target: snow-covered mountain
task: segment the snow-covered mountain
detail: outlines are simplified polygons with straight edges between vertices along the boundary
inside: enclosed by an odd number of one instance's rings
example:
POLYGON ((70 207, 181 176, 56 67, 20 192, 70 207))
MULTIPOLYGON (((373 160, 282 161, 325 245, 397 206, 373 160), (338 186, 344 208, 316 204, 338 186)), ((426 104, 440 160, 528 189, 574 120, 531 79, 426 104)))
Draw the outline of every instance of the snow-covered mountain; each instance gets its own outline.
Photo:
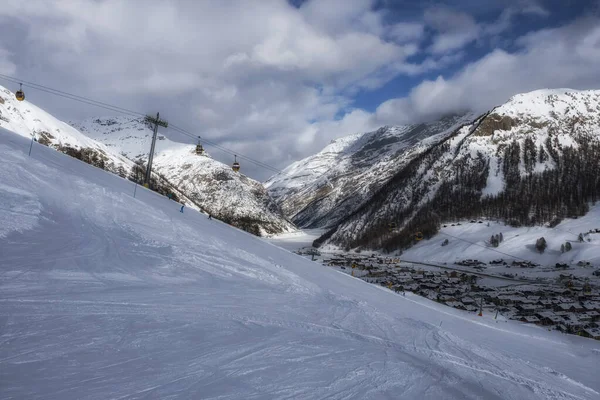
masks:
POLYGON ((424 151, 439 138, 444 137, 461 125, 471 122, 476 117, 472 115, 447 116, 435 122, 413 125, 392 127, 386 126, 372 132, 352 135, 335 140, 317 154, 292 164, 283 171, 269 179, 265 185, 284 211, 297 225, 308 228, 333 226, 341 219, 351 213, 382 187, 392 176, 412 159, 424 151))
MULTIPOLYGON (((152 170, 183 192, 205 211, 222 220, 258 235, 272 234, 292 231, 296 228, 284 217, 280 209, 260 183, 232 170, 230 166, 226 165, 211 158, 209 154, 196 155, 194 145, 173 142, 161 134, 156 142, 156 149, 152 170)), ((71 124, 84 134, 104 144, 115 153, 120 154, 136 162, 147 160, 153 130, 140 118, 122 116, 118 117, 95 118, 71 124)))
POLYGON ((589 400, 600 397, 598 374, 599 342, 534 326, 452 309, 409 293, 404 296, 319 265, 196 212, 179 213, 175 203, 144 189, 133 199, 130 182, 37 144, 28 158, 28 140, 0 129, 0 320, 1 398, 88 399, 148 398, 191 399, 308 398, 359 399, 540 399, 589 400))
POLYGON ((385 185, 357 210, 320 238, 317 243, 328 243, 351 248, 360 246, 393 250, 410 245, 416 232, 421 231, 427 238, 436 233, 441 223, 460 219, 483 217, 502 220, 515 226, 522 225, 556 224, 566 217, 576 217, 586 214, 589 202, 595 202, 600 196, 600 91, 580 91, 565 89, 552 90, 541 90, 515 96, 506 103, 481 116, 474 122, 456 130, 446 137, 437 140, 424 151, 401 166, 385 185), (389 230, 390 223, 397 224, 398 230, 389 230))
POLYGON ((14 93, 0 85, 0 127, 4 128, 25 137, 30 139, 33 137, 40 143, 81 158, 90 163, 114 173, 119 173, 124 176, 129 172, 133 164, 130 160, 118 154, 113 153, 104 145, 84 135, 71 126, 57 119, 48 113, 26 100, 21 102, 16 100, 14 93))

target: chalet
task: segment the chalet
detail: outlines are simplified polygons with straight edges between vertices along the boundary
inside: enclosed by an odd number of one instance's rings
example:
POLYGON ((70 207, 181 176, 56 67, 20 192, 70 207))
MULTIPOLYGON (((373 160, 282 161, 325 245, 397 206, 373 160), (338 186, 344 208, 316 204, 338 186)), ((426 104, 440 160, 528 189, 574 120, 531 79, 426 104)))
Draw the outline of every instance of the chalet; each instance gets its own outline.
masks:
POLYGON ((531 304, 519 304, 515 307, 520 311, 521 315, 529 315, 533 316, 534 315, 537 308, 535 305, 531 304))
POLYGON ((594 311, 591 312, 589 312, 579 313, 578 316, 579 320, 585 322, 593 322, 595 317, 595 315, 589 313, 598 313, 594 311))
POLYGON ((444 294, 438 296, 438 298, 439 300, 446 303, 452 301, 456 301, 456 299, 454 296, 450 295, 442 295, 444 294))
POLYGON ((583 304, 583 308, 587 311, 600 311, 600 302, 586 301, 581 304, 583 304))
POLYGON ((588 316, 591 321, 595 322, 599 320, 600 320, 600 312, 596 311, 588 311, 584 314, 587 316, 588 316))
POLYGON ((537 301, 531 300, 530 298, 526 298, 521 301, 522 304, 537 304, 537 301))
POLYGON ((551 325, 558 325, 564 323, 564 319, 557 315, 551 312, 539 312, 534 315, 540 320, 540 321, 542 325, 548 326, 551 325))
MULTIPOLYGON (((440 292, 441 294, 450 296, 454 297, 457 292, 456 289, 452 288, 444 288, 440 290, 440 292)), ((460 294, 460 291, 459 292, 460 294)))
POLYGON ((581 331, 581 336, 582 336, 594 339, 596 340, 600 340, 600 329, 598 328, 587 328, 582 330, 581 331))
POLYGON ((465 308, 464 304, 462 302, 456 301, 450 301, 446 303, 446 305, 451 307, 464 310, 465 308))
POLYGON ((523 316, 518 320, 522 322, 533 323, 539 323, 540 321, 538 318, 532 315, 530 316, 523 316))
POLYGON ((467 296, 468 297, 464 297, 460 300, 465 304, 473 304, 477 302, 472 298, 467 296))
POLYGON ((424 282, 420 284, 420 287, 423 289, 430 289, 434 290, 440 287, 439 286, 439 285, 432 282, 424 282))
POLYGON ((502 295, 497 298, 504 304, 513 304, 522 303, 525 298, 526 297, 514 295, 502 295))
POLYGON ((563 303, 555 305, 554 310, 557 311, 577 312, 584 311, 583 307, 575 303, 563 303))
POLYGON ((553 308, 553 304, 551 300, 538 300, 537 304, 542 307, 545 308, 553 308))

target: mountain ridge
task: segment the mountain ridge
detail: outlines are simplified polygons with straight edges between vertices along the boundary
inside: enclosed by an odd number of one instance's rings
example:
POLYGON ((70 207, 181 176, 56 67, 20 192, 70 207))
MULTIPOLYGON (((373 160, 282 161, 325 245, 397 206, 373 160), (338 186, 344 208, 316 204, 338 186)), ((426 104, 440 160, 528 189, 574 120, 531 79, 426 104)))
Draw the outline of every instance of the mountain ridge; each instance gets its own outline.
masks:
POLYGON ((473 114, 447 116, 440 120, 427 123, 402 126, 385 126, 373 131, 351 135, 334 140, 320 152, 292 164, 281 173, 269 179, 265 185, 273 197, 281 206, 284 211, 296 224, 307 228, 326 227, 334 225, 342 218, 356 209, 384 184, 393 175, 399 160, 405 161, 425 150, 428 144, 449 133, 456 127, 474 118, 473 114), (404 153, 408 155, 405 159, 401 158, 404 153))
MULTIPOLYGON (((260 183, 240 173, 232 171, 231 167, 213 159, 205 149, 202 155, 195 153, 195 145, 174 142, 161 134, 156 142, 153 170, 172 184, 180 189, 204 211, 217 218, 260 236, 294 231, 295 227, 286 219, 281 211, 260 183)), ((147 157, 147 151, 150 147, 153 129, 145 123, 143 118, 121 116, 119 117, 95 117, 83 121, 70 123, 87 135, 103 143, 108 147, 137 163, 143 163, 147 157)))
MULTIPOLYGON (((150 185, 152 189, 177 201, 184 201, 189 208, 200 209, 224 221, 257 235, 267 235, 293 231, 297 229, 283 215, 261 184, 241 174, 234 173, 229 166, 212 159, 208 153, 198 156, 194 154, 194 146, 170 141, 161 134, 157 143, 150 185)), ((31 139, 97 167, 138 183, 144 183, 145 164, 149 151, 152 131, 141 118, 124 117, 92 118, 101 129, 92 129, 94 122, 86 125, 66 124, 27 100, 19 102, 10 90, 0 86, 0 126, 21 136, 31 139)))
POLYGON ((360 247, 396 250, 410 246, 414 239, 414 232, 421 231, 429 238, 436 233, 441 223, 462 218, 497 218, 516 226, 546 223, 555 224, 565 217, 576 217, 587 213, 587 202, 597 200, 600 190, 600 91, 579 91, 563 89, 547 91, 541 90, 514 96, 506 103, 490 110, 470 125, 458 129, 403 168, 374 195, 361 209, 350 215, 316 241, 316 245, 327 243, 349 248, 360 247), (400 228, 397 232, 389 232, 388 225, 393 222, 400 228))

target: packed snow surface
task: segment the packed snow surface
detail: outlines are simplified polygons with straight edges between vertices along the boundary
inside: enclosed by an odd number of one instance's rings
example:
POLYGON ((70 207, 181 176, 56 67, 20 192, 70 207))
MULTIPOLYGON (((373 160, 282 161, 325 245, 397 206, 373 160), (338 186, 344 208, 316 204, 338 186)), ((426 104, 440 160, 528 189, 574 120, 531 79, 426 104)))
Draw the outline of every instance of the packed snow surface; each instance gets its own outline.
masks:
POLYGON ((477 317, 409 294, 405 297, 323 267, 189 209, 180 214, 178 205, 157 194, 138 187, 134 199, 132 183, 35 143, 31 157, 27 157, 28 140, 0 129, 0 393, 0 398, 89 399, 180 398, 227 399, 290 398, 519 399, 599 399, 598 366, 600 362, 600 342, 511 322, 496 323, 491 316, 477 317))

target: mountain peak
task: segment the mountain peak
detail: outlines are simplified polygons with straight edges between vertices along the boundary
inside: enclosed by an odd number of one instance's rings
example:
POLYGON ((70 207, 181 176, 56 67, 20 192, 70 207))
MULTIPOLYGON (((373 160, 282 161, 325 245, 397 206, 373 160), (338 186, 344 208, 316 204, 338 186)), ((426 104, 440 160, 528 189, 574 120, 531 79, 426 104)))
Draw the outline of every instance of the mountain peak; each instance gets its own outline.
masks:
POLYGON ((292 164, 281 173, 269 179, 265 185, 287 215, 303 227, 316 227, 331 226, 363 203, 389 179, 394 175, 400 165, 427 148, 426 144, 450 132, 458 126, 471 121, 475 117, 469 114, 459 116, 448 116, 440 120, 422 124, 399 126, 386 125, 373 131, 346 136, 335 140, 318 153, 292 164), (403 154, 408 156, 403 161, 399 162, 403 154))

